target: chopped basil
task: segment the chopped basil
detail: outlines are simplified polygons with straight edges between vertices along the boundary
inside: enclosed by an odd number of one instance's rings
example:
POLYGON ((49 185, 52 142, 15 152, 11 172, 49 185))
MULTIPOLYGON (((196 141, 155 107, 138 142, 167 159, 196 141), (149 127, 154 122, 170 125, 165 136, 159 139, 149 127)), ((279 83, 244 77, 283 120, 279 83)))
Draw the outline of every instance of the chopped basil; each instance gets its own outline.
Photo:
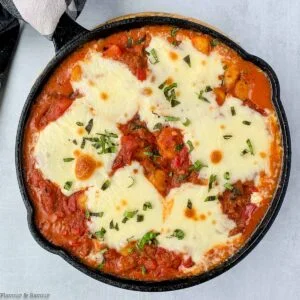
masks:
POLYGON ((233 135, 223 135, 223 138, 227 140, 233 137, 231 136, 233 135))
POLYGON ((214 47, 218 45, 220 43, 218 39, 212 39, 210 43, 212 47, 214 47))
POLYGON ((85 125, 81 122, 76 122, 76 125, 79 126, 83 126, 85 125))
POLYGON ((142 222, 144 219, 144 215, 137 215, 137 222, 142 222))
POLYGON ((227 182, 227 183, 224 184, 224 187, 228 190, 233 190, 233 188, 232 184, 231 184, 227 182))
POLYGON ((128 37, 127 42, 127 48, 131 48, 133 45, 133 39, 130 37, 128 37))
POLYGON ((244 125, 248 125, 248 126, 252 123, 249 121, 245 120, 242 122, 244 125))
POLYGON ((63 158, 63 161, 66 162, 70 162, 74 160, 74 158, 63 158))
POLYGON ((186 118, 186 119, 182 124, 186 127, 190 125, 191 123, 190 119, 186 118))
POLYGON ((184 145, 185 144, 179 144, 175 146, 175 151, 179 152, 180 151, 183 149, 184 145))
POLYGON ((142 43, 146 40, 146 35, 144 35, 144 36, 138 39, 135 43, 137 45, 141 44, 142 43))
POLYGON ((129 176, 129 177, 132 181, 128 187, 128 188, 132 187, 135 183, 135 179, 131 176, 129 176))
POLYGON ((241 156, 247 155, 245 154, 249 153, 249 150, 248 149, 244 149, 243 151, 242 149, 241 156))
MULTIPOLYGON (((158 158, 156 157, 160 157, 160 155, 158 151, 159 150, 155 150, 151 151, 147 150, 147 151, 142 152, 145 153, 143 154, 153 159, 158 158)), ((147 147, 146 149, 148 149, 147 147)))
POLYGON ((211 86, 206 86, 205 88, 205 92, 211 92, 212 90, 211 86))
POLYGON ((84 137, 80 146, 81 149, 84 149, 86 143, 86 139, 84 137))
POLYGON ((87 209, 85 212, 85 216, 87 220, 88 219, 90 218, 90 213, 87 209))
POLYGON ((139 249, 143 249, 146 244, 152 244, 157 245, 158 243, 157 239, 155 238, 161 233, 150 231, 149 231, 138 241, 137 246, 139 249))
POLYGON ((175 88, 177 88, 177 83, 173 83, 168 86, 165 87, 166 82, 165 82, 158 87, 161 89, 165 89, 163 90, 166 100, 171 103, 171 107, 174 107, 180 104, 180 103, 177 99, 176 95, 175 88))
POLYGON ((199 99, 205 102, 210 103, 210 101, 205 97, 202 95, 207 91, 205 90, 209 87, 207 86, 205 89, 200 91, 198 95, 197 93, 198 97, 198 99, 199 99))
POLYGON ((101 212, 89 212, 89 216, 99 217, 103 217, 104 213, 103 211, 101 212))
POLYGON ((119 226, 117 222, 116 221, 115 225, 112 219, 109 225, 110 230, 111 229, 116 229, 114 230, 119 231, 119 226))
POLYGON ((143 206, 143 210, 145 211, 149 209, 152 209, 152 203, 148 201, 144 203, 143 206))
POLYGON ((217 196, 207 196, 205 200, 203 201, 206 202, 213 201, 217 200, 217 196))
POLYGON ((194 149, 193 143, 189 140, 188 139, 187 143, 189 147, 189 153, 191 153, 194 149))
POLYGON ((166 83, 166 81, 165 81, 158 86, 159 89, 163 89, 165 87, 166 83))
POLYGON ((77 143, 76 139, 73 139, 72 142, 74 145, 77 145, 77 143))
POLYGON ((155 64, 159 62, 158 56, 156 51, 154 48, 149 51, 151 52, 146 52, 147 56, 149 56, 149 61, 151 64, 155 64))
POLYGON ((188 199, 187 206, 188 209, 192 209, 192 203, 190 199, 188 199))
POLYGON ((64 188, 66 190, 70 190, 72 186, 73 182, 72 184, 72 181, 67 181, 66 183, 65 181, 64 188))
POLYGON ((177 121, 180 121, 180 118, 179 117, 169 116, 164 116, 165 121, 170 121, 168 122, 175 121, 173 122, 177 121))
POLYGON ((186 179, 189 175, 189 173, 185 174, 180 174, 177 179, 177 181, 181 182, 186 179))
POLYGON ((148 272, 147 271, 144 265, 142 265, 141 268, 142 275, 144 275, 148 272))
POLYGON ((98 265, 97 268, 100 270, 102 270, 105 264, 105 261, 104 261, 98 265))
POLYGON ((246 143, 247 143, 249 150, 251 155, 254 155, 254 151, 253 146, 250 140, 251 139, 247 139, 246 143))
POLYGON ((191 64, 190 55, 188 55, 186 56, 182 59, 186 62, 189 67, 191 67, 191 64))
POLYGON ((110 185, 111 184, 110 180, 106 180, 102 185, 101 188, 103 191, 107 189, 110 185))
POLYGON ((156 123, 154 127, 153 126, 153 130, 161 130, 163 126, 162 123, 156 123))
POLYGON ((207 167, 208 166, 204 164, 199 160, 197 160, 189 169, 191 170, 189 171, 194 171, 199 172, 203 167, 207 167))
POLYGON ((170 35, 171 33, 171 37, 175 37, 179 29, 180 28, 174 27, 171 29, 170 35))
POLYGON ((180 229, 175 229, 173 233, 171 233, 173 234, 169 236, 170 238, 175 237, 179 240, 181 240, 185 237, 185 233, 180 229))
POLYGON ((93 126, 93 119, 90 119, 88 123, 85 128, 85 130, 86 130, 89 135, 91 131, 93 126))
POLYGON ((217 179, 217 175, 211 174, 209 179, 209 183, 208 190, 209 191, 213 188, 213 184, 215 183, 217 179))
POLYGON ((134 210, 136 211, 125 211, 123 215, 124 217, 122 221, 122 223, 126 223, 128 220, 132 218, 137 214, 138 210, 134 210))
POLYGON ((229 172, 225 172, 224 174, 224 178, 225 180, 229 180, 230 178, 230 173, 229 172))
POLYGON ((232 117, 233 116, 237 115, 236 114, 235 108, 233 106, 230 108, 231 110, 232 117))
POLYGON ((98 239, 102 240, 103 239, 106 232, 106 229, 102 227, 100 231, 96 231, 94 234, 94 236, 98 239))

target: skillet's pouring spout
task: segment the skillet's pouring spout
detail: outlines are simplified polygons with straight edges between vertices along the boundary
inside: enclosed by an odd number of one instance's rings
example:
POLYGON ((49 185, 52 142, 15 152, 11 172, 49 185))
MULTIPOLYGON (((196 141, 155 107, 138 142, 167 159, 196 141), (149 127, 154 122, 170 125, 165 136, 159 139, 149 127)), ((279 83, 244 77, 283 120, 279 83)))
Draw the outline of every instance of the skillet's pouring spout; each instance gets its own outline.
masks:
POLYGON ((64 46, 77 37, 88 32, 89 31, 77 23, 66 14, 68 13, 64 13, 61 17, 59 22, 54 33, 53 34, 53 41, 56 53, 64 46))

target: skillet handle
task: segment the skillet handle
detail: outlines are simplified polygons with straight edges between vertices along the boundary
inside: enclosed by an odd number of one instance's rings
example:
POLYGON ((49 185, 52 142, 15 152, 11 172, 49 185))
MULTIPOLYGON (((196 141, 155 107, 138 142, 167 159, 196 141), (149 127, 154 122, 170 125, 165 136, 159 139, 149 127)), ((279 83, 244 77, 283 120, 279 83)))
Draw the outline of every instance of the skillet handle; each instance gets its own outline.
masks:
POLYGON ((65 13, 61 16, 61 17, 53 35, 52 38, 54 45, 56 54, 64 45, 65 45, 79 35, 85 33, 89 32, 88 30, 81 26, 77 23, 65 13))

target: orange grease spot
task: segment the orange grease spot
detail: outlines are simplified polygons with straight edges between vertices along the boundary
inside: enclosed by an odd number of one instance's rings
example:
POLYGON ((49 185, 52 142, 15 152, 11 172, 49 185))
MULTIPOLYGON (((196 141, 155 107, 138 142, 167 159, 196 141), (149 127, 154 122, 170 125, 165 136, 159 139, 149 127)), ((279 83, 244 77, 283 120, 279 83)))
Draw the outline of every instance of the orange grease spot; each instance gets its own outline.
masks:
POLYGON ((80 180, 85 180, 91 177, 94 172, 96 168, 97 164, 95 159, 89 155, 85 154, 81 154, 76 160, 75 171, 76 178, 80 180))
POLYGON ((212 152, 210 156, 212 163, 216 164, 220 162, 222 158, 222 152, 219 150, 216 150, 212 151, 212 152))
POLYGON ((102 100, 106 101, 108 98, 109 97, 107 93, 105 92, 101 92, 100 96, 102 100))
POLYGON ((171 52, 170 50, 169 55, 172 60, 177 60, 178 58, 178 57, 177 53, 176 53, 172 51, 171 52))

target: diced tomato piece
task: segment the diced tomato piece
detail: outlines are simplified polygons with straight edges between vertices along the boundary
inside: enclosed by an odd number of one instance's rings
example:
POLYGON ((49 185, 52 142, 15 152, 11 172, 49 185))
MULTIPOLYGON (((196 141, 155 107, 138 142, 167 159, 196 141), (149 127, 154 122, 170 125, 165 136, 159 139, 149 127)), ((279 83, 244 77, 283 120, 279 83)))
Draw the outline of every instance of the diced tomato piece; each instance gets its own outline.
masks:
POLYGON ((136 70, 136 74, 137 78, 141 81, 145 80, 147 77, 147 72, 146 68, 137 68, 136 70))

